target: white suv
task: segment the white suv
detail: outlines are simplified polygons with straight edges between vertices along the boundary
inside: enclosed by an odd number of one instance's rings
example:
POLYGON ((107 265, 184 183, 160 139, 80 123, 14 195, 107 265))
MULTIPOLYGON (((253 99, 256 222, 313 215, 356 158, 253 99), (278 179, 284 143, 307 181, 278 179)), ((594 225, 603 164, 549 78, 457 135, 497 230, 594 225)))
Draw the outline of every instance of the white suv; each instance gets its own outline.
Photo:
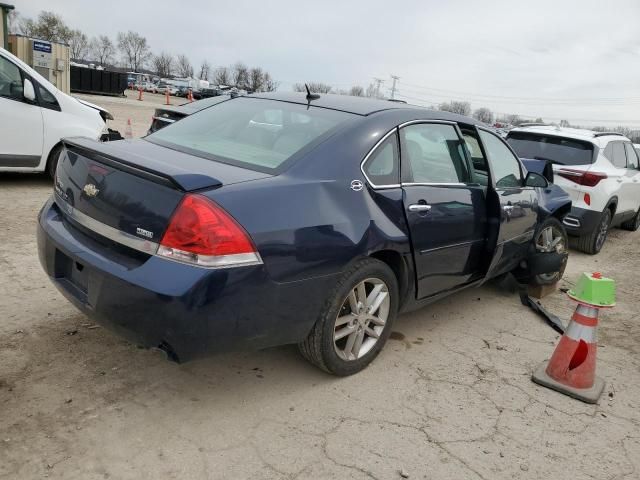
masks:
POLYGON ((577 236, 576 248, 590 254, 598 253, 604 244, 609 228, 616 225, 635 232, 640 226, 640 175, 638 154, 630 140, 621 134, 596 132, 585 130, 539 125, 512 129, 507 136, 507 141, 521 158, 550 161, 553 165, 554 183, 569 193, 572 201, 572 211, 564 217, 563 222, 569 235, 577 236))
POLYGON ((25 63, 4 49, 0 48, 0 171, 37 172, 46 171, 53 177, 61 147, 60 141, 62 137, 77 136, 86 136, 97 140, 107 133, 106 121, 113 118, 107 111, 97 106, 69 96, 59 90, 25 63))

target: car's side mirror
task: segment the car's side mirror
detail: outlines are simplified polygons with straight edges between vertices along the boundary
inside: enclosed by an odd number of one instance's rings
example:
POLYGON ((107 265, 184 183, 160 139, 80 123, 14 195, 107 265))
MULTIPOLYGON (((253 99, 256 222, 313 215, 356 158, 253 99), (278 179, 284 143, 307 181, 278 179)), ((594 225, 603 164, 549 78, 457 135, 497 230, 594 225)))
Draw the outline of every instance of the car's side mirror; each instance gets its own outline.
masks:
POLYGON ((24 79, 23 84, 23 97, 27 100, 31 102, 35 102, 36 100, 36 96, 34 87, 32 83, 29 79, 24 79))
POLYGON ((525 186, 529 187, 533 187, 548 188, 549 184, 548 180, 543 176, 537 173, 533 172, 528 172, 528 173, 525 179, 525 186))

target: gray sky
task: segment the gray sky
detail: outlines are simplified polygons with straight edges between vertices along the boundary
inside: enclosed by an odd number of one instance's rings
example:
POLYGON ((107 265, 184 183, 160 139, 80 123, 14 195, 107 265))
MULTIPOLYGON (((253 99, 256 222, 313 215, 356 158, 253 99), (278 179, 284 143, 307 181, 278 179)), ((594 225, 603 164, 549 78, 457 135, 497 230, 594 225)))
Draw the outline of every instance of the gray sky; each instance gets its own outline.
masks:
POLYGON ((398 96, 412 103, 430 105, 453 99, 470 101, 474 109, 484 105, 494 111, 541 117, 550 122, 565 118, 576 124, 626 125, 640 128, 640 0, 585 0, 485 1, 463 0, 381 1, 375 0, 310 2, 306 1, 274 0, 268 2, 191 0, 186 1, 76 0, 13 0, 20 15, 35 17, 42 8, 60 13, 69 25, 91 35, 106 34, 115 39, 118 31, 134 30, 147 37, 154 52, 187 53, 196 69, 205 58, 212 66, 227 65, 240 61, 267 69, 286 91, 294 82, 322 81, 343 89, 358 84, 366 88, 374 76, 385 79, 385 89, 391 86, 390 74, 399 75, 398 96))

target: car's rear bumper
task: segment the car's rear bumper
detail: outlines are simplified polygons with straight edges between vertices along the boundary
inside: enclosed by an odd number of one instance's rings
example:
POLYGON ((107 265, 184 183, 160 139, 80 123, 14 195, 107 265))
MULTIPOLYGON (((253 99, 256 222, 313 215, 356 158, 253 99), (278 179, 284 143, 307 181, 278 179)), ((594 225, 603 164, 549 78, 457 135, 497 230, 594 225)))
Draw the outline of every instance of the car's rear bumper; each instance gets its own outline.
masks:
POLYGON ((276 283, 270 279, 263 265, 224 269, 207 269, 183 264, 153 256, 131 263, 121 262, 108 249, 68 224, 53 201, 49 200, 40 212, 38 230, 38 248, 41 265, 60 292, 91 319, 115 331, 138 345, 164 348, 175 360, 184 361, 213 352, 240 349, 253 349, 298 342, 307 335, 326 297, 326 292, 334 280, 329 277, 286 283, 276 283))
POLYGON ((568 234, 574 236, 580 236, 588 234, 594 231, 597 227, 600 221, 601 213, 597 211, 584 209, 577 207, 572 207, 570 213, 565 216, 563 220, 563 223, 568 234))

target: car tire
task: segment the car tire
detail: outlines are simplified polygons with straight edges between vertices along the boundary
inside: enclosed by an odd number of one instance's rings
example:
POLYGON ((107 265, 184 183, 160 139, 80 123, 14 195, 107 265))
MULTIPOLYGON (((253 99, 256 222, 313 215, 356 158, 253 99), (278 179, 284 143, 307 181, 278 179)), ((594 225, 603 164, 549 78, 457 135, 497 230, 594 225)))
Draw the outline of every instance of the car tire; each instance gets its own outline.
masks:
POLYGON ((593 255, 599 253, 606 240, 606 239, 612 218, 612 209, 606 208, 602 213, 597 226, 593 231, 586 235, 577 238, 575 242, 575 248, 585 253, 593 255))
POLYGON ((362 371, 379 353, 389 336, 398 308, 398 282, 392 270, 384 263, 375 259, 367 258, 357 262, 345 271, 332 290, 320 314, 307 338, 298 345, 302 356, 317 367, 331 374, 339 376, 347 376, 362 371), (366 320, 370 316, 367 312, 372 306, 374 308, 373 315, 378 317, 376 321, 366 320), (375 298, 370 297, 374 289, 379 290, 375 298), (362 288, 365 288, 365 296, 360 294, 362 288), (352 306, 355 304, 356 312, 352 306), (384 318, 384 324, 380 324, 384 318))
POLYGON ((51 151, 49 155, 46 167, 46 172, 51 179, 54 180, 57 166, 60 154, 62 150, 62 145, 58 144, 59 145, 54 146, 51 151))
MULTIPOLYGON (((569 240, 567 232, 561 221, 554 217, 547 217, 538 227, 534 235, 534 245, 537 252, 545 251, 550 252, 554 250, 558 253, 567 253, 569 246, 569 240)), ((530 283, 538 286, 555 284, 562 278, 567 264, 567 256, 558 271, 552 274, 540 274, 533 276, 530 283)))
POLYGON ((640 226, 640 210, 639 208, 634 217, 627 221, 623 223, 622 222, 621 228, 622 228, 629 231, 637 231, 640 226))

